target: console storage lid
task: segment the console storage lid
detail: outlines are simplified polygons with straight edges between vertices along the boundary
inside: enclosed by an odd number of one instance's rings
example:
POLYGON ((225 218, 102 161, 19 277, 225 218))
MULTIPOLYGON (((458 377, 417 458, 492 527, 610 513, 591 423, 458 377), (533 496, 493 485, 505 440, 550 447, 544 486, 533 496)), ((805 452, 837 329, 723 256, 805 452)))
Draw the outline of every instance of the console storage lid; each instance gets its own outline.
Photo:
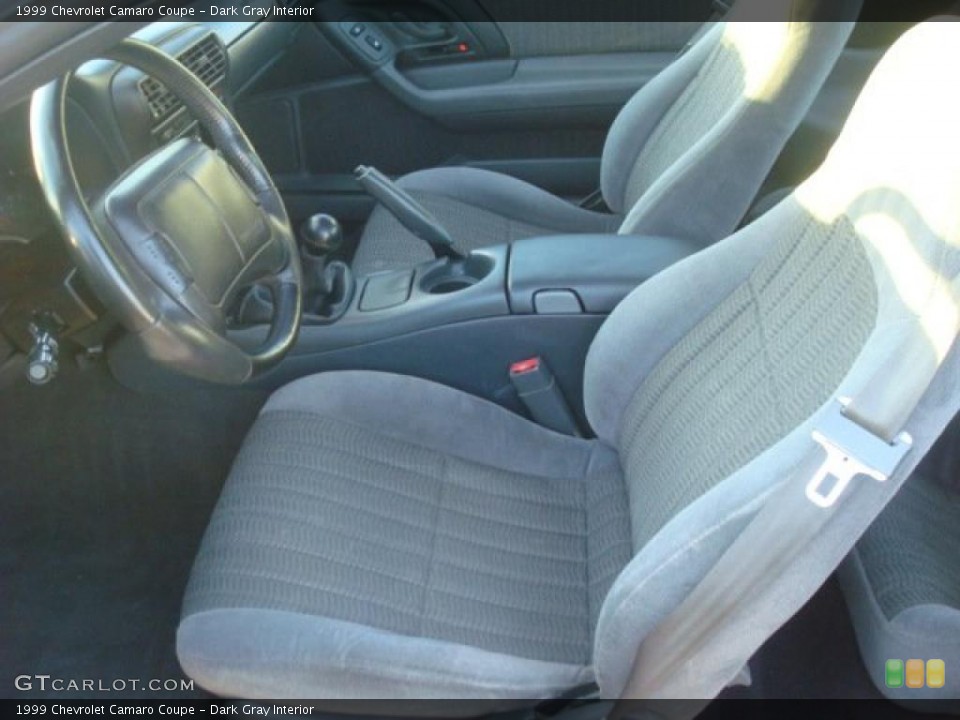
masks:
POLYGON ((516 241, 511 247, 507 284, 509 302, 513 313, 524 314, 534 313, 549 314, 580 312, 599 314, 608 313, 635 288, 665 268, 702 249, 700 243, 666 237, 604 234, 578 234, 536 237, 516 241))

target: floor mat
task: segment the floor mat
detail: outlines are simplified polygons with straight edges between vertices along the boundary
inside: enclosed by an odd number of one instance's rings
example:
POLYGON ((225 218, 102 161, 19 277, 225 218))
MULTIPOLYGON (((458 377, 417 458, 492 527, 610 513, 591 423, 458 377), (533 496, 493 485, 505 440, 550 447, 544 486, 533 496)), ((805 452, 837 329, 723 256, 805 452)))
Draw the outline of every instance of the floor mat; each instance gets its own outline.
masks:
MULTIPOLYGON (((45 675, 66 680, 91 680, 121 689, 107 693, 112 697, 163 697, 140 684, 153 680, 182 679, 173 646, 180 602, 192 559, 233 457, 265 396, 237 389, 208 388, 164 396, 140 395, 119 386, 102 367, 65 375, 46 387, 19 386, 0 395, 0 697, 17 697, 14 679, 20 675, 45 675)), ((30 697, 105 697, 101 691, 57 693, 34 679, 30 697)), ((168 694, 180 697, 192 695, 179 689, 168 694)))

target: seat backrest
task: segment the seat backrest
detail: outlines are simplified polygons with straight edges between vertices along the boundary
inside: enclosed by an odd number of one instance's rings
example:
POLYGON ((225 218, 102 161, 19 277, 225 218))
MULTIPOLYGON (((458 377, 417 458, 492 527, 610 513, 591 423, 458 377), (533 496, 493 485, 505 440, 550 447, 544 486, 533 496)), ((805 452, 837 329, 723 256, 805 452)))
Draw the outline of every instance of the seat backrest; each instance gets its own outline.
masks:
POLYGON ((889 51, 868 82, 839 139, 821 168, 784 201, 742 231, 658 275, 628 297, 601 328, 588 356, 585 378, 586 411, 597 436, 618 448, 626 479, 635 556, 613 583, 600 611, 595 640, 595 667, 604 694, 619 694, 643 636, 692 589, 758 510, 768 493, 814 449, 811 431, 840 395, 870 403, 883 387, 882 403, 901 407, 899 395, 914 383, 882 382, 895 365, 901 374, 933 364, 941 370, 915 413, 903 416, 903 425, 914 437, 914 451, 898 472, 908 472, 954 414, 960 401, 960 353, 954 347, 960 323, 960 132, 960 92, 953 76, 960 63, 960 22, 932 22, 914 28, 889 51))
POLYGON ((728 236, 742 220, 779 153, 803 118, 830 73, 852 30, 861 0, 740 0, 725 20, 703 35, 692 48, 642 89, 626 105, 613 124, 603 152, 601 189, 610 209, 625 216, 620 232, 694 239, 706 245, 728 236), (844 18, 843 22, 819 21, 844 18), (762 19, 777 22, 751 22, 762 19))

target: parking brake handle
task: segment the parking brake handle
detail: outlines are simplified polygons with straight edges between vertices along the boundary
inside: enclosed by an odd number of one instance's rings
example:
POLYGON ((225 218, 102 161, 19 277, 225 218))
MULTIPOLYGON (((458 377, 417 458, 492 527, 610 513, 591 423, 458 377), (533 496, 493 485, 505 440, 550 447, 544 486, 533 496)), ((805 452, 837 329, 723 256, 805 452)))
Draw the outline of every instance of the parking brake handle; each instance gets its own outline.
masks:
POLYGON ((454 247, 452 238, 432 214, 399 186, 375 168, 361 165, 355 169, 355 178, 365 191, 391 213, 401 224, 417 237, 423 240, 430 245, 436 257, 441 258, 462 259, 463 255, 454 247))

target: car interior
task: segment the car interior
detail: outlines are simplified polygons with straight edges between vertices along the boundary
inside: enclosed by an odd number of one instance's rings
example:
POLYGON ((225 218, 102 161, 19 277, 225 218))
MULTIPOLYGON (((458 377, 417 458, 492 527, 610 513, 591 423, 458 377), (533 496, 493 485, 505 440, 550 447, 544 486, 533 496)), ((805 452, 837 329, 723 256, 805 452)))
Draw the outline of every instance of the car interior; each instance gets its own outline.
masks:
POLYGON ((960 324, 960 8, 953 2, 919 2, 892 22, 872 0, 550 0, 278 1, 310 15, 303 19, 0 23, 0 667, 5 699, 306 699, 336 711, 372 712, 336 702, 361 700, 456 701, 410 705, 405 715, 560 717, 620 699, 873 699, 878 716, 960 712, 960 324), (70 680, 165 679, 160 687, 126 680, 110 690, 70 680))

